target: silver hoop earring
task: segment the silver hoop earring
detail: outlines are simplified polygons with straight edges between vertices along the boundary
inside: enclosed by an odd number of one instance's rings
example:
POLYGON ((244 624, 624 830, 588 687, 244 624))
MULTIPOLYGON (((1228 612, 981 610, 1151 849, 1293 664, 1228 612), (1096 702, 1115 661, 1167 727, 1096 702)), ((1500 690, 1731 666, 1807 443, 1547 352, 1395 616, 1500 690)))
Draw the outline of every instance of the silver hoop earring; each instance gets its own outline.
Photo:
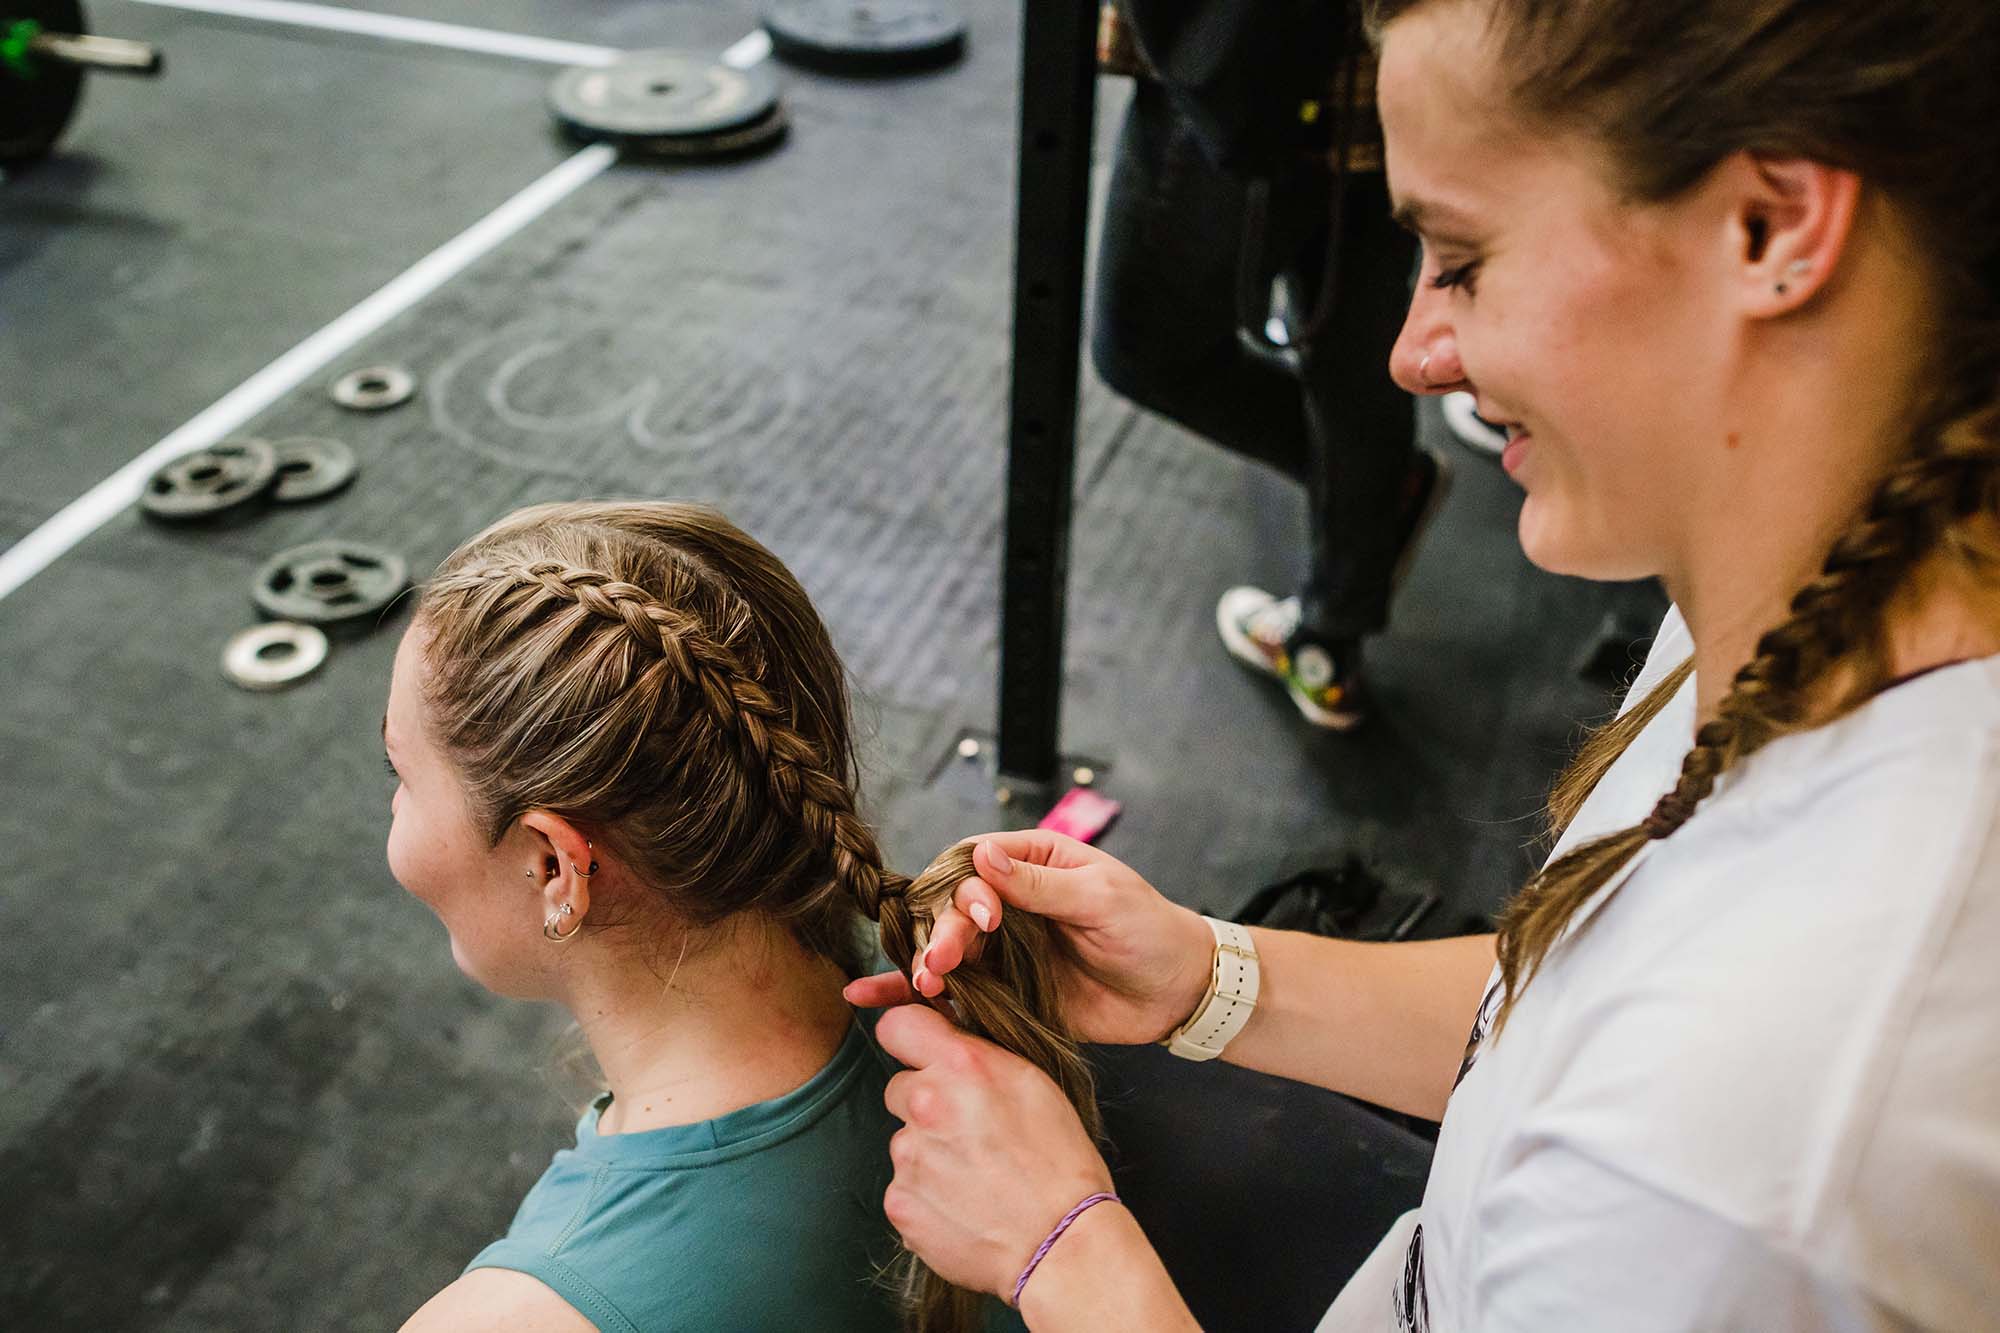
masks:
POLYGON ((565 902, 557 913, 553 913, 544 921, 543 932, 545 938, 553 942, 562 943, 573 939, 581 932, 581 921, 565 935, 558 928, 560 921, 564 918, 574 914, 574 908, 565 902))

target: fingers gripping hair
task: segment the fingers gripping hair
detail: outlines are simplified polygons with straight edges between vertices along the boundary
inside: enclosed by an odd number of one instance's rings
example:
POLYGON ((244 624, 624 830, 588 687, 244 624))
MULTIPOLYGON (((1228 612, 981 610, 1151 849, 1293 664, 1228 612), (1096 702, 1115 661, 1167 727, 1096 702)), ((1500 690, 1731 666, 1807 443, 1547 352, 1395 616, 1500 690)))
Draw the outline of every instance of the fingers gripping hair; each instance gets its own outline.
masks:
MULTIPOLYGON (((976 957, 969 957, 950 973, 950 1017, 963 1028, 1025 1058, 1057 1082, 1093 1138, 1101 1138, 1102 1124, 1096 1101, 1093 1075, 1067 1022, 1053 964, 1066 948, 1042 918, 1011 905, 976 957)), ((883 951, 907 975, 938 914, 951 903, 955 887, 976 875, 970 843, 947 848, 920 876, 879 899, 883 951)), ((892 1271, 892 1281, 902 1294, 914 1329, 929 1333, 957 1333, 982 1327, 979 1302, 932 1273, 912 1255, 905 1253, 892 1271)))

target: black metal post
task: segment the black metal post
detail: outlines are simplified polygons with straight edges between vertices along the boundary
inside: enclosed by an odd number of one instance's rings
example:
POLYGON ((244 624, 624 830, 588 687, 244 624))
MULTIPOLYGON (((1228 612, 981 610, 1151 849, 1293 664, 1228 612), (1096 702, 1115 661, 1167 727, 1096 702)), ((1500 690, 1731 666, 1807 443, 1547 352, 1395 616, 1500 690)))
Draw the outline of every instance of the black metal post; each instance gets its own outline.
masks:
POLYGON ((1011 399, 1000 646, 998 767, 1002 776, 1040 785, 1052 784, 1060 761, 1059 743, 1065 600, 1072 501, 1080 341, 1095 95, 1098 0, 1024 0, 1011 399))

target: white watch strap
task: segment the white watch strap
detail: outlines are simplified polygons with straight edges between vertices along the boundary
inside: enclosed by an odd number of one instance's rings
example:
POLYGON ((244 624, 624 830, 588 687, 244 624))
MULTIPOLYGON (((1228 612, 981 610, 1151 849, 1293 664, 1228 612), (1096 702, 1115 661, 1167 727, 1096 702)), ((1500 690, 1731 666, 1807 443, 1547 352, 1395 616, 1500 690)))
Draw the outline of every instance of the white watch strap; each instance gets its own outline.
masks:
POLYGON ((1216 1058, 1249 1021, 1258 999, 1260 980, 1259 958, 1247 928, 1237 923, 1204 916, 1216 939, 1211 982, 1203 1001, 1192 1016, 1164 1042, 1175 1056, 1202 1062, 1216 1058))

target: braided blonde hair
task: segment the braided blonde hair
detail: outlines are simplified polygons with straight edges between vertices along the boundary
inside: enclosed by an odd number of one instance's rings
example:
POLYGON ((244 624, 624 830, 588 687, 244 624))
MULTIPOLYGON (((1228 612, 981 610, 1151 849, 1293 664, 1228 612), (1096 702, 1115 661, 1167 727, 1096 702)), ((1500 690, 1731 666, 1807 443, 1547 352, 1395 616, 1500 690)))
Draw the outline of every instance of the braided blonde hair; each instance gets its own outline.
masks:
MULTIPOLYGON (((680 920, 701 928, 749 912, 783 923, 803 946, 857 976, 873 959, 864 919, 879 921, 881 947, 905 973, 958 883, 973 875, 970 846, 950 848, 915 882, 886 868, 874 831, 859 815, 847 688, 838 655, 803 589, 774 555, 709 507, 669 502, 584 502, 536 506, 505 517, 454 551, 422 591, 414 619, 424 638, 426 712, 436 739, 463 779, 475 825, 494 845, 523 813, 548 809, 586 828, 680 920)), ((951 1016, 964 1027, 1028 1058, 1058 1081, 1094 1135, 1099 1126, 1090 1073, 1064 1020, 1051 966, 1060 946, 1037 917, 1011 910, 981 956, 953 972, 951 1016)), ((890 1269, 909 1327, 921 1333, 970 1333, 983 1325, 983 1298, 954 1288, 906 1253, 890 1269)))

